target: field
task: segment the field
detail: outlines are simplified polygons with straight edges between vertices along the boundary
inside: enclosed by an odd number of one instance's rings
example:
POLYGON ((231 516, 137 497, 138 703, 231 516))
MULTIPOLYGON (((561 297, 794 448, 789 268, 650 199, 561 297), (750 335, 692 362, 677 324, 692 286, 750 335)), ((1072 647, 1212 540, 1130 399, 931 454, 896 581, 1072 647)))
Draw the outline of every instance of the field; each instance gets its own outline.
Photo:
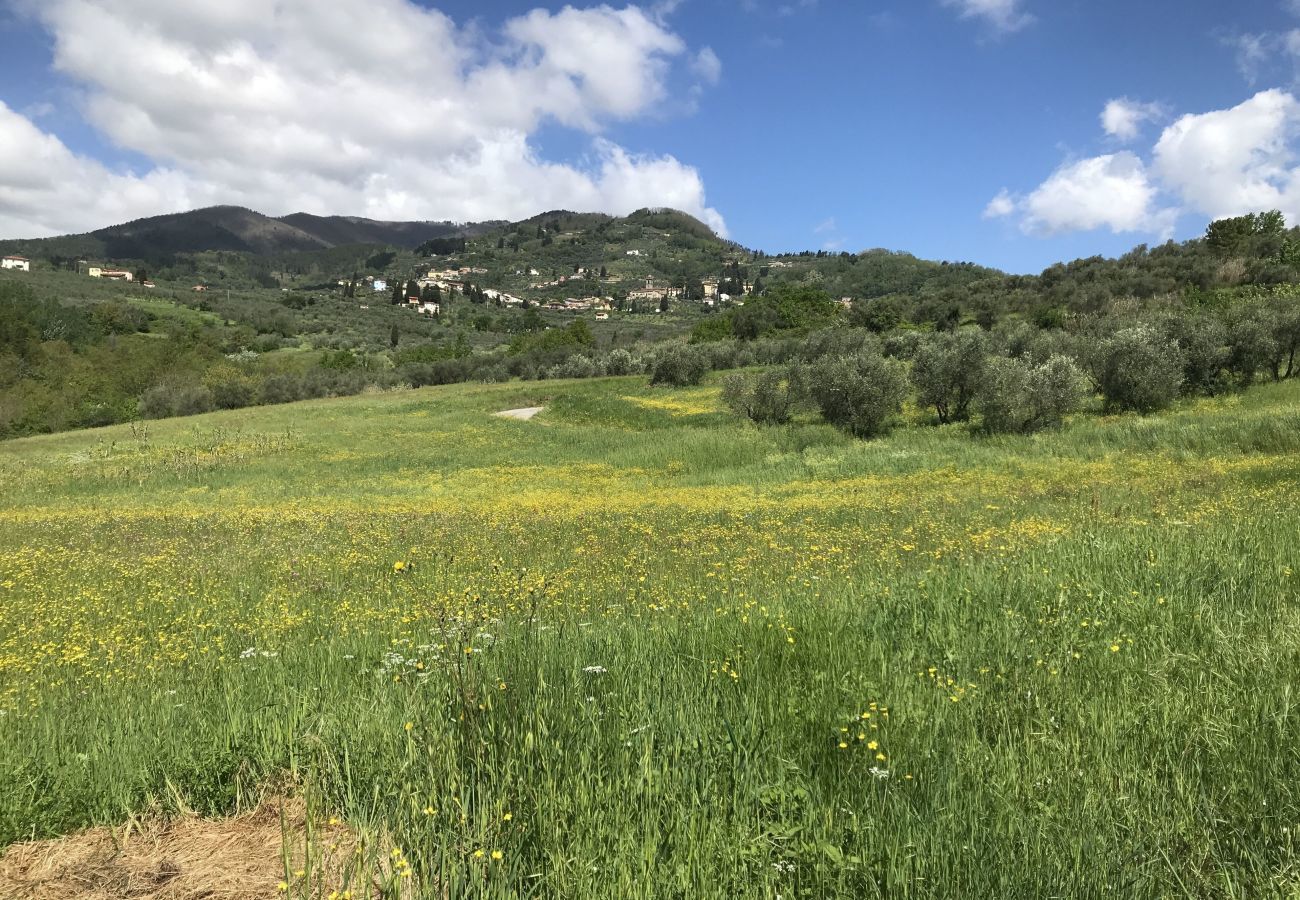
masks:
POLYGON ((0 847, 156 812, 227 816, 285 791, 359 835, 350 884, 326 884, 312 865, 286 864, 283 882, 249 885, 250 896, 378 896, 607 898, 1300 897, 1300 383, 1268 385, 1147 418, 1082 416, 1058 433, 983 439, 960 427, 910 426, 879 442, 857 442, 815 422, 758 430, 719 411, 717 386, 666 392, 635 378, 424 389, 250 410, 0 443, 0 847), (492 412, 540 404, 547 410, 530 423, 497 419, 492 412))

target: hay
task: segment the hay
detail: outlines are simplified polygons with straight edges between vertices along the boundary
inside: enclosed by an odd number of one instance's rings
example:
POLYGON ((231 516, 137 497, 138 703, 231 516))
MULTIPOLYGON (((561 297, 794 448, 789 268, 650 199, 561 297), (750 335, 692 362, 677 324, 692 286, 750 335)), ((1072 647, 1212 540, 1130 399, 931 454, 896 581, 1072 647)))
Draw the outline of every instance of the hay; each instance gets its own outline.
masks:
MULTIPOLYGON (((252 813, 227 819, 207 820, 194 817, 132 824, 116 829, 98 828, 70 837, 12 845, 0 855, 0 898, 30 900, 254 900, 284 896, 278 885, 285 876, 284 853, 287 845, 291 873, 303 868, 307 844, 306 808, 300 799, 268 801, 252 813)), ((356 836, 343 825, 321 825, 313 832, 311 884, 297 878, 292 896, 326 896, 332 890, 342 890, 357 844, 356 836)))

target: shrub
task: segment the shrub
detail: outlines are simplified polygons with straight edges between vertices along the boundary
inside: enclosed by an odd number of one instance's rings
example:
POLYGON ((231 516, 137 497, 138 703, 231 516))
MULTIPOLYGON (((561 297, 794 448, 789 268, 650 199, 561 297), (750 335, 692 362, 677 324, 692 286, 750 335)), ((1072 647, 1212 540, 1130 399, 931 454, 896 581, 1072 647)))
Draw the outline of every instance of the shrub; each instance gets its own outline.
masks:
POLYGON ((636 366, 636 361, 630 352, 622 348, 618 348, 611 351, 605 358, 605 371, 612 376, 623 376, 633 374, 636 366))
POLYGON ((1244 387, 1250 385, 1261 371, 1267 371, 1271 377, 1277 377, 1281 361, 1280 345, 1275 338, 1275 323, 1267 312, 1258 309, 1244 312, 1231 323, 1227 333, 1227 354, 1226 367, 1244 387))
POLYGON ((1027 433, 1059 425, 1067 415, 1080 407, 1087 391, 1086 378, 1075 362, 1067 356, 1053 356, 1040 366, 1020 358, 995 357, 988 360, 976 401, 983 418, 983 430, 994 433, 1027 433))
POLYGON ((578 379, 595 377, 601 373, 597 364, 588 356, 581 354, 575 354, 562 363, 557 367, 560 378, 573 378, 578 379))
POLYGON ((211 392, 204 386, 200 385, 163 383, 156 385, 144 392, 138 403, 138 410, 141 417, 154 419, 198 414, 210 411, 214 408, 211 392))
POLYGON ((251 404, 257 389, 256 381, 232 365, 222 364, 209 369, 203 376, 204 385, 210 390, 214 404, 220 409, 233 409, 245 407, 251 404))
POLYGON ((264 379, 259 389, 258 395, 260 404, 280 404, 292 402, 302 398, 302 386, 299 378, 290 374, 273 374, 264 379))
POLYGON ((911 380, 917 391, 918 402, 925 406, 934 406, 941 424, 967 420, 969 409, 983 377, 987 352, 987 343, 982 332, 960 332, 933 335, 922 343, 915 357, 911 373, 911 380))
POLYGON ((1215 317, 1204 315, 1171 315, 1163 321, 1161 328, 1165 336, 1178 344, 1183 356, 1183 372, 1182 391, 1187 394, 1201 393, 1211 395, 1220 392, 1225 387, 1224 371, 1228 357, 1226 332, 1221 322, 1215 317))
POLYGON ((661 352, 653 362, 651 385, 665 384, 678 387, 698 385, 709 370, 709 360, 700 351, 691 347, 680 346, 669 348, 661 352))
POLYGON ((1183 380, 1184 361, 1182 352, 1176 343, 1164 337, 1151 327, 1138 326, 1120 331, 1100 345, 1097 361, 1099 386, 1108 410, 1135 411, 1144 414, 1166 408, 1177 396, 1183 380))
POLYGON ((769 370, 755 376, 734 373, 727 376, 723 381, 722 396, 723 403, 736 414, 745 417, 758 424, 784 424, 789 422, 796 400, 796 389, 792 391, 792 382, 779 370, 769 370))
POLYGON ((897 360, 888 359, 873 351, 865 351, 851 357, 841 357, 822 360, 812 367, 810 375, 810 391, 812 398, 828 422, 860 438, 871 438, 886 432, 893 417, 900 411, 907 394, 907 377, 905 365, 897 360))

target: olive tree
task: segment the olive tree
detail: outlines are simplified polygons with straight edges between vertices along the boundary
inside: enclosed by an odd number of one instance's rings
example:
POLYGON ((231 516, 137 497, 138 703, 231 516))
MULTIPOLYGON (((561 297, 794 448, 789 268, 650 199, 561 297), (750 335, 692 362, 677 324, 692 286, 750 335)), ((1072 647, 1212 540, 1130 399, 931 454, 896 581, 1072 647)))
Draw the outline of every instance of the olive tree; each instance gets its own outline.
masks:
POLYGON ((964 331, 953 333, 940 333, 931 336, 920 345, 913 362, 911 377, 920 404, 934 407, 941 425, 968 419, 971 405, 983 377, 987 354, 987 341, 983 333, 978 331, 964 331))
POLYGON ((1177 396, 1183 381, 1184 357, 1179 345, 1146 324, 1120 330, 1101 344, 1097 358, 1097 382, 1109 411, 1132 411, 1145 414, 1167 408, 1177 396))
POLYGON ((827 421, 859 438, 873 438, 888 431, 893 417, 899 413, 909 390, 905 363, 887 358, 872 350, 867 350, 852 356, 823 359, 811 367, 809 390, 814 401, 827 421))

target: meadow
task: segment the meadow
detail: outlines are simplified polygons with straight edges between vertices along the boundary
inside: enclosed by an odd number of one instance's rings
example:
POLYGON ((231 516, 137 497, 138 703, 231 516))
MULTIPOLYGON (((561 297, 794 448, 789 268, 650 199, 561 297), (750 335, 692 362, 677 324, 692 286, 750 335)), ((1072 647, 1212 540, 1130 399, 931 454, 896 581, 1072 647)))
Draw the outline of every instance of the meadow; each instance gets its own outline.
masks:
POLYGON ((1078 416, 1058 432, 979 438, 962 426, 910 425, 879 441, 856 441, 817 421, 760 429, 721 411, 717 382, 670 392, 635 378, 431 388, 260 408, 0 443, 0 847, 154 812, 227 816, 271 792, 294 792, 362 837, 351 884, 328 884, 290 865, 268 896, 655 898, 1300 897, 1300 382, 1184 403, 1158 416, 1078 416), (530 423, 494 418, 496 410, 545 405, 530 423))

